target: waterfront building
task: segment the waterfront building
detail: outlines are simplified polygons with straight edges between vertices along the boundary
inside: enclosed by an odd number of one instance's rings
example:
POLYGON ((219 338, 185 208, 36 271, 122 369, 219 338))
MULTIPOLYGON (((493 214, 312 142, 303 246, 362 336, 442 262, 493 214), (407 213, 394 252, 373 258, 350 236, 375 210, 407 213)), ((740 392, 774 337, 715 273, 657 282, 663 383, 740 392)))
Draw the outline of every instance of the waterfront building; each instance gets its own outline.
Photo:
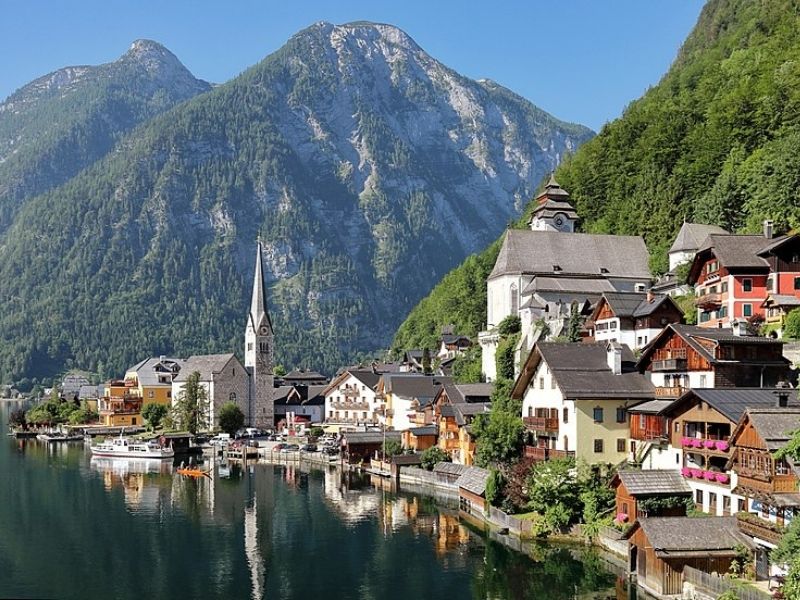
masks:
POLYGON ((212 429, 218 427, 219 411, 226 402, 234 402, 247 416, 250 385, 250 379, 245 368, 233 353, 228 354, 198 355, 189 357, 184 363, 180 371, 172 382, 172 398, 173 404, 178 402, 182 396, 187 379, 195 372, 199 374, 199 384, 205 391, 207 399, 206 416, 208 427, 212 429))
POLYGON ((341 373, 323 390, 324 402, 324 419, 326 424, 335 426, 341 430, 354 429, 359 427, 382 426, 385 422, 385 403, 378 395, 375 389, 382 375, 376 369, 349 368, 341 373))
POLYGON ((656 396, 660 398, 677 398, 690 388, 739 387, 771 387, 787 378, 789 363, 782 355, 783 342, 769 338, 750 335, 746 327, 726 328, 710 328, 679 324, 673 324, 668 326, 644 349, 637 363, 637 369, 648 375, 656 390, 656 396))
POLYGON ((244 398, 243 411, 246 417, 246 422, 253 427, 272 428, 274 424, 274 406, 273 402, 274 384, 274 330, 267 306, 261 240, 257 244, 256 257, 250 309, 247 317, 244 336, 245 340, 244 364, 249 377, 247 394, 244 398))
POLYGON ((153 403, 169 406, 172 402, 172 381, 176 377, 185 361, 181 359, 162 356, 144 359, 126 371, 124 377, 125 385, 131 395, 138 395, 143 401, 144 405, 153 403))
POLYGON ((686 516, 687 502, 691 500, 692 492, 679 470, 619 470, 610 483, 615 490, 615 502, 617 519, 622 522, 633 521, 642 517, 669 516, 686 516), (669 503, 670 499, 677 500, 669 503))
POLYGON ((588 331, 587 341, 617 341, 635 350, 643 348, 669 324, 683 322, 683 312, 668 295, 656 295, 649 291, 647 293, 631 292, 605 292, 597 303, 585 326, 588 331))
POLYGON ((476 449, 475 440, 471 433, 471 423, 477 415, 489 413, 491 406, 491 396, 494 385, 489 383, 459 384, 447 383, 439 390, 432 404, 433 422, 438 426, 438 446, 448 454, 454 463, 472 466, 476 449))
POLYGON ((356 464, 362 462, 369 462, 376 452, 378 453, 382 452, 384 443, 395 441, 401 443, 402 433, 398 431, 368 431, 366 432, 344 432, 342 435, 342 457, 344 461, 350 464, 356 464))
POLYGON ((83 386, 90 385, 90 381, 85 376, 75 373, 71 373, 64 376, 61 383, 61 397, 67 400, 71 401, 79 395, 80 388, 83 386))
POLYGON ((99 421, 101 425, 112 427, 121 426, 143 426, 141 412, 143 404, 141 397, 130 393, 123 380, 111 380, 105 384, 103 397, 98 399, 97 405, 99 416, 99 421))
POLYGON ((478 467, 470 466, 465 469, 456 482, 459 494, 459 506, 460 510, 469 515, 474 515, 484 518, 487 516, 489 508, 485 495, 486 487, 489 475, 489 471, 478 467))
POLYGON ((276 388, 274 396, 274 403, 275 425, 287 420, 287 416, 291 413, 295 423, 316 424, 324 422, 325 398, 324 393, 328 385, 293 385, 276 388))
POLYGON ((401 441, 403 448, 416 452, 421 452, 433 446, 437 445, 438 429, 437 425, 426 425, 407 429, 402 432, 401 441))
POLYGON ((528 432, 528 444, 525 448, 525 457, 532 460, 544 460, 551 458, 575 457, 589 464, 618 464, 628 458, 629 429, 627 415, 628 408, 654 397, 654 389, 650 381, 635 369, 635 358, 629 347, 615 342, 591 343, 538 342, 530 353, 512 390, 512 397, 522 401, 522 418, 528 432))
POLYGON ((562 335, 574 309, 586 317, 604 292, 644 292, 650 285, 649 255, 642 237, 574 233, 578 217, 570 203, 568 193, 552 179, 537 199, 529 230, 509 229, 506 233, 494 267, 487 280, 487 328, 478 335, 482 351, 482 370, 489 382, 496 378, 495 354, 500 338, 496 328, 508 315, 520 316, 522 326, 518 353, 526 354, 543 333, 550 338, 562 335))
POLYGON ((376 387, 377 395, 386 405, 386 416, 385 423, 388 428, 400 431, 405 430, 417 425, 429 424, 433 422, 432 418, 426 423, 418 423, 417 414, 421 412, 427 415, 432 415, 432 411, 428 410, 442 386, 452 382, 452 378, 409 373, 384 373, 381 377, 376 387))

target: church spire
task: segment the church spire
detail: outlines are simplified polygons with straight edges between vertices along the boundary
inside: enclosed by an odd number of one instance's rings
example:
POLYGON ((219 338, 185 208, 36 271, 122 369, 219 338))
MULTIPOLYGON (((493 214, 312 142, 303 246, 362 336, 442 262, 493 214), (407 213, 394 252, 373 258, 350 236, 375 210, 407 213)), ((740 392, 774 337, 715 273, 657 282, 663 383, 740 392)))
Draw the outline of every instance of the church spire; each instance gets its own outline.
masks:
POLYGON ((269 315, 266 303, 266 295, 263 272, 262 244, 259 236, 257 243, 256 261, 252 293, 250 312, 253 327, 257 328, 265 323, 272 332, 272 324, 269 315))

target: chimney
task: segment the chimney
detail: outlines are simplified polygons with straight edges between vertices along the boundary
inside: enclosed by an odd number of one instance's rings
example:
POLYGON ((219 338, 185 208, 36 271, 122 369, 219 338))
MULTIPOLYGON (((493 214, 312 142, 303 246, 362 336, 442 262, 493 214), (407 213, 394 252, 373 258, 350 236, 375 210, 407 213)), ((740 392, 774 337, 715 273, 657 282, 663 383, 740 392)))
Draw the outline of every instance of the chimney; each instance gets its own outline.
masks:
POLYGON ((737 319, 732 322, 732 329, 733 335, 740 337, 745 337, 749 335, 749 329, 747 321, 743 319, 737 319))
POLYGON ((777 389, 773 392, 776 396, 776 408, 787 408, 790 392, 790 385, 785 381, 781 381, 776 384, 777 389))
POLYGON ((620 344, 616 342, 610 342, 607 346, 607 360, 608 366, 614 375, 620 375, 622 368, 622 348, 620 344))
POLYGON ((763 234, 766 239, 773 239, 773 221, 768 219, 763 221, 763 234))
POLYGON ((166 356, 164 355, 160 355, 159 360, 161 363, 165 362, 166 356))
POLYGON ((653 303, 655 299, 655 296, 652 290, 652 288, 647 289, 646 297, 647 303, 653 303))

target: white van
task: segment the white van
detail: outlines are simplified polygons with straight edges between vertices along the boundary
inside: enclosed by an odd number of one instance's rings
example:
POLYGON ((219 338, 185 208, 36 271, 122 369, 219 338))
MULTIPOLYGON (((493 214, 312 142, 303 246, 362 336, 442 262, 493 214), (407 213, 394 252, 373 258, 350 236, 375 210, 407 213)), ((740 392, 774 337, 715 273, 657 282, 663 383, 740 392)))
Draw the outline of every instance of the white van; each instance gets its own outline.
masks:
POLYGON ((226 433, 220 433, 215 436, 209 440, 209 443, 216 446, 221 446, 229 444, 231 440, 230 434, 226 433))

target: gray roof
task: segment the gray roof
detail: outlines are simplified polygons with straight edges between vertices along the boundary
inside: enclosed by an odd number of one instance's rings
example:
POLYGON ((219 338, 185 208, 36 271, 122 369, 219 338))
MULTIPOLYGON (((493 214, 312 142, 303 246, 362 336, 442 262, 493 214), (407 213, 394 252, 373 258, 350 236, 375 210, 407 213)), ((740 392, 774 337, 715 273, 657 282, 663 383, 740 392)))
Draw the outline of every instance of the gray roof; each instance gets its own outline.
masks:
POLYGON ((465 470, 470 468, 465 465, 448 462, 439 462, 434 466, 433 473, 441 473, 453 475, 461 475, 465 470))
POLYGON ((574 277, 564 276, 558 277, 537 275, 533 279, 522 291, 522 296, 545 292, 569 292, 599 295, 605 292, 613 292, 616 288, 605 278, 600 276, 592 277, 574 277))
POLYGON ((710 234, 729 234, 726 230, 718 226, 685 222, 682 226, 675 240, 669 250, 669 253, 689 251, 693 252, 699 249, 703 243, 710 234))
POLYGON ((761 235, 745 235, 711 234, 697 251, 701 252, 707 250, 711 250, 716 258, 720 261, 721 265, 727 268, 748 268, 769 269, 769 262, 757 255, 769 241, 761 235))
POLYGON ((324 405, 325 401, 324 392, 328 385, 296 385, 291 388, 285 399, 285 403, 289 405, 297 406, 306 405, 304 406, 324 405))
POLYGON ((417 399, 421 405, 425 405, 431 402, 435 397, 442 385, 449 383, 452 381, 449 377, 424 375, 408 373, 393 373, 383 375, 384 388, 385 392, 390 393, 398 397, 409 399, 417 399))
POLYGON ((402 436, 401 432, 397 431, 387 431, 385 432, 379 431, 373 432, 348 432, 342 433, 343 439, 347 444, 369 444, 382 443, 384 440, 389 441, 400 441, 402 436))
POLYGON ((429 425, 431 426, 426 426, 411 428, 408 430, 415 436, 426 436, 437 435, 439 429, 434 425, 429 425))
POLYGON ((318 372, 306 370, 301 370, 295 369, 288 373, 283 377, 284 381, 291 380, 303 381, 304 380, 328 380, 325 376, 318 372))
MULTIPOLYGON (((677 556, 699 552, 732 552, 735 546, 742 543, 751 548, 752 542, 739 531, 736 517, 644 517, 637 520, 658 557, 677 556)), ((625 536, 630 537, 632 529, 625 536)))
POLYGON ((756 409, 748 410, 750 420, 760 437, 764 440, 769 450, 773 451, 784 447, 791 437, 792 432, 800 429, 800 407, 786 408, 756 409))
POLYGON ((792 295, 774 294, 770 294, 762 304, 772 306, 800 306, 800 298, 792 295))
POLYGON ((346 371, 348 373, 370 389, 375 388, 381 377, 381 373, 374 372, 370 369, 355 369, 346 371))
POLYGON ((85 385, 80 388, 78 395, 80 400, 98 398, 103 395, 102 390, 102 386, 92 385, 85 385))
POLYGON ((501 249, 489 279, 508 273, 553 274, 553 266, 559 266, 562 274, 600 274, 605 268, 609 276, 650 280, 649 254, 641 236, 622 236, 509 229, 506 233, 501 249))
POLYGON ((494 383, 472 383, 470 384, 455 384, 456 387, 467 402, 471 402, 475 400, 484 399, 489 399, 493 391, 494 387, 494 383))
POLYGON ((652 400, 641 403, 627 409, 628 412, 632 414, 659 414, 672 406, 678 399, 673 399, 671 400, 652 400))
MULTIPOLYGON (((778 388, 691 388, 682 397, 674 402, 669 412, 677 409, 693 397, 699 398, 734 423, 738 423, 747 409, 767 409, 776 407, 777 398, 775 392, 778 388)), ((800 404, 797 400, 797 394, 795 390, 788 390, 790 394, 789 408, 794 408, 800 410, 800 404)))
POLYGON ((603 297, 612 309, 616 317, 623 318, 638 318, 648 316, 664 305, 667 304, 672 304, 680 314, 680 309, 669 296, 662 294, 656 294, 652 296, 652 301, 648 299, 651 296, 642 292, 612 292, 603 292, 603 297))
MULTIPOLYGON (((608 366, 607 355, 607 344, 603 342, 587 343, 539 342, 531 354, 535 361, 537 352, 547 364, 558 387, 566 398, 582 399, 625 398, 634 398, 648 399, 654 397, 654 388, 649 379, 634 369, 634 355, 627 346, 622 345, 622 373, 616 376, 608 366)), ((524 383, 526 388, 533 374, 532 369, 524 383)), ((527 370, 526 366, 520 381, 527 370)))
POLYGON ((178 382, 186 381, 189 376, 195 372, 199 372, 201 381, 210 381, 214 373, 220 372, 231 359, 237 360, 232 352, 227 354, 199 355, 190 357, 185 361, 181 370, 173 381, 178 382))
POLYGON ((489 471, 478 467, 468 467, 460 476, 456 482, 457 487, 462 488, 472 493, 480 496, 484 495, 487 481, 489 475, 489 471))
POLYGON ((140 385, 145 386, 170 385, 171 381, 170 375, 170 382, 165 384, 159 381, 159 373, 165 374, 173 372, 171 367, 175 366, 179 372, 182 367, 187 362, 180 358, 164 357, 163 362, 161 357, 151 357, 143 360, 127 370, 126 372, 135 372, 140 385))
POLYGON ((61 391, 64 396, 72 397, 76 394, 79 394, 81 387, 85 385, 89 385, 90 381, 85 376, 78 374, 69 374, 64 376, 61 386, 61 391))
POLYGON ((692 494, 691 489, 679 470, 621 470, 617 474, 622 483, 631 495, 635 495, 692 494))

